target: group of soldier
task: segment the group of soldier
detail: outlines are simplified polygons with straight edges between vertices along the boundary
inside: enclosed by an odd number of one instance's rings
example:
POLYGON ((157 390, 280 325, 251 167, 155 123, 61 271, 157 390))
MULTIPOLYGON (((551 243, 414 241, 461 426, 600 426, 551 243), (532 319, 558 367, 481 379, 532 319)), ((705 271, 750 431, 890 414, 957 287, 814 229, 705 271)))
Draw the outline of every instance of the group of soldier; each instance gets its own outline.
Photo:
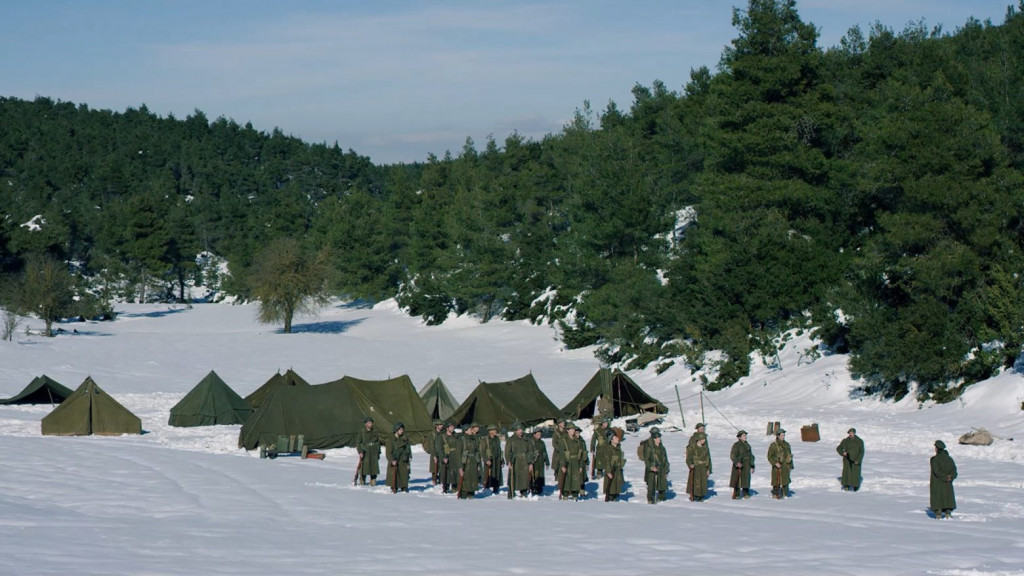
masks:
MULTIPOLYGON (((605 501, 617 501, 625 488, 623 470, 626 460, 622 447, 622 430, 609 428, 610 418, 600 418, 588 446, 580 435, 580 428, 570 421, 560 418, 552 432, 550 457, 540 428, 527 434, 523 423, 512 424, 512 434, 503 442, 497 426, 490 424, 482 434, 480 424, 472 423, 457 434, 454 423, 435 420, 433 431, 422 444, 430 459, 431 482, 460 499, 473 498, 480 488, 497 494, 507 480, 508 498, 542 495, 545 488, 546 470, 553 469, 559 498, 577 500, 586 495, 585 485, 589 477, 600 478, 605 501)), ((670 465, 660 429, 653 427, 648 438, 640 442, 636 455, 643 461, 648 503, 654 504, 667 498, 670 465)), ((698 422, 684 452, 688 472, 686 491, 691 501, 703 501, 707 496, 712 463, 705 425, 698 422)), ((935 441, 936 455, 931 458, 931 508, 937 518, 950 517, 955 506, 952 484, 957 475, 956 467, 941 441, 935 441)), ((386 481, 393 492, 408 491, 411 455, 411 447, 401 422, 396 422, 391 434, 385 437, 386 481)), ((786 430, 779 428, 767 451, 772 498, 783 499, 790 495, 791 472, 794 468, 792 448, 785 438, 786 430)), ((380 470, 381 438, 371 418, 366 418, 356 441, 359 458, 354 483, 376 485, 380 470)), ((755 459, 745 430, 739 430, 730 451, 732 499, 751 498, 750 482, 755 468, 755 459)), ((864 444, 853 427, 835 449, 842 458, 841 486, 844 491, 856 492, 860 489, 864 444)))

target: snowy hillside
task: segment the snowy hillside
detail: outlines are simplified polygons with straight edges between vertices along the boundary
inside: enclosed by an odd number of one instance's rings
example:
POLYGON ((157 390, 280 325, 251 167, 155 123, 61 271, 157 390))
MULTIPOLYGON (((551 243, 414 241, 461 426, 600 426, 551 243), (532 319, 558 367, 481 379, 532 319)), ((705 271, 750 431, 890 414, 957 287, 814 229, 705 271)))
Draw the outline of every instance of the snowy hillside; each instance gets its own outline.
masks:
POLYGON ((88 376, 142 419, 143 435, 116 437, 43 437, 39 425, 51 406, 0 406, 0 574, 157 575, 297 575, 389 573, 536 574, 934 574, 953 575, 1024 574, 1024 376, 1014 371, 971 387, 961 401, 939 406, 856 397, 842 356, 811 357, 806 336, 791 339, 772 368, 760 363, 738 386, 704 396, 703 408, 714 465, 712 498, 697 504, 686 499, 683 450, 702 409, 698 380, 681 366, 656 375, 652 369, 630 375, 672 410, 664 425, 675 490, 666 503, 649 506, 635 447, 646 431, 625 440, 627 493, 623 502, 603 503, 592 481, 588 500, 564 503, 553 496, 509 501, 503 493, 461 502, 429 485, 426 456, 416 448, 410 494, 350 485, 357 458, 353 449, 328 450, 324 461, 283 457, 272 461, 236 448, 239 427, 169 428, 167 411, 212 368, 243 397, 277 371, 292 368, 312 384, 349 376, 376 380, 408 373, 417 387, 440 375, 460 402, 481 381, 511 380, 530 372, 556 406, 568 403, 599 367, 590 350, 565 350, 549 327, 494 321, 484 325, 463 318, 432 328, 406 316, 391 301, 371 308, 336 304, 316 318, 298 318, 292 336, 255 322, 255 307, 224 305, 119 305, 115 322, 63 324, 64 333, 53 339, 17 334, 14 342, 0 341, 0 398, 16 394, 34 377, 44 373, 73 389, 88 376), (959 468, 955 519, 938 521, 927 514, 929 463, 935 439, 944 440, 959 468), (781 421, 794 450, 793 498, 772 500, 765 459, 768 421, 781 421), (750 501, 729 499, 727 456, 738 427, 748 430, 758 465, 750 501), (834 448, 852 425, 867 444, 863 487, 857 494, 840 491, 841 461, 834 448), (983 425, 999 438, 987 448, 957 445, 958 435, 983 425), (817 422, 822 441, 800 442, 800 426, 817 422))

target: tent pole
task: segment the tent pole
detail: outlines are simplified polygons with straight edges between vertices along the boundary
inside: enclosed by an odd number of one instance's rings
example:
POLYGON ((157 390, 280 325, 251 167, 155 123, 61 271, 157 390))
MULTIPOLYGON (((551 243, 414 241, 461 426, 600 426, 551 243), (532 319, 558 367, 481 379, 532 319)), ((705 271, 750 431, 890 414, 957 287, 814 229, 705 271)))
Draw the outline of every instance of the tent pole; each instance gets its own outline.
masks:
POLYGON ((704 414, 704 404, 703 389, 700 393, 700 401, 701 417, 701 421, 702 423, 706 423, 706 422, 704 414))
POLYGON ((685 429, 686 425, 685 420, 685 416, 682 409, 680 397, 678 389, 678 385, 676 383, 675 387, 675 391, 677 399, 677 403, 682 421, 682 425, 685 429))

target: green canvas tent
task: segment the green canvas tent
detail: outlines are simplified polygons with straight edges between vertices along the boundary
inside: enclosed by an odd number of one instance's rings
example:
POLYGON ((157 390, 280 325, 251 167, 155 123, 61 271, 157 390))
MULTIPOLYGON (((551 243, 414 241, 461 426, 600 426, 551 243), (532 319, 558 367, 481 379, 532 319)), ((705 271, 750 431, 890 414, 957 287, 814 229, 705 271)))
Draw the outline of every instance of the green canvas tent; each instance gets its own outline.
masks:
POLYGON ((310 384, 290 368, 283 375, 279 372, 274 375, 256 390, 243 399, 256 411, 270 394, 279 387, 286 387, 297 386, 308 387, 310 384))
POLYGON ((275 443, 279 436, 304 435, 304 446, 314 449, 328 449, 353 445, 366 417, 372 417, 381 434, 391 433, 395 422, 402 421, 411 443, 421 442, 426 433, 433 429, 432 422, 408 375, 380 381, 361 380, 347 376, 339 380, 313 386, 285 386, 276 388, 242 427, 239 438, 239 447, 249 450, 275 443))
POLYGON ((433 419, 447 420, 449 416, 453 413, 458 406, 458 404, 439 376, 431 380, 419 391, 419 395, 423 402, 429 415, 433 419))
POLYGON ((252 407, 223 381, 212 369, 206 376, 171 409, 168 423, 170 426, 187 427, 221 425, 244 424, 252 413, 252 407))
POLYGON ((500 428, 509 426, 518 421, 526 426, 531 426, 547 420, 561 417, 562 413, 540 389, 531 373, 516 380, 505 382, 489 383, 481 382, 470 395, 455 411, 449 419, 458 425, 462 425, 474 422, 484 425, 494 424, 500 428))
POLYGON ((141 434, 141 420, 104 391, 91 378, 87 377, 83 382, 68 398, 42 419, 42 434, 64 436, 141 434))
POLYGON ((607 405, 613 417, 629 416, 646 412, 668 413, 667 407, 643 391, 638 384, 622 371, 603 368, 597 372, 577 395, 561 411, 570 419, 593 418, 598 412, 599 399, 607 405))
POLYGON ((44 374, 33 379, 23 390, 13 397, 0 401, 0 405, 35 404, 59 404, 72 394, 72 390, 52 379, 44 374))

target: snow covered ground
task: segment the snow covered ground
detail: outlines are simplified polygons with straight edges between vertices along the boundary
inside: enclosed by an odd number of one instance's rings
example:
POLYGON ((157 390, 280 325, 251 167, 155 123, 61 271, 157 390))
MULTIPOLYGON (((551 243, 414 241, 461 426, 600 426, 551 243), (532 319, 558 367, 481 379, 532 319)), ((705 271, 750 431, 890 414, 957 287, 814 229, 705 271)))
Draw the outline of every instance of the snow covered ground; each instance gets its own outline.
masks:
POLYGON ((439 375, 461 401, 479 381, 510 380, 531 372, 554 403, 562 407, 599 368, 590 350, 565 351, 549 327, 493 321, 483 326, 463 318, 432 328, 400 313, 391 301, 372 308, 336 304, 315 318, 298 318, 292 336, 255 322, 254 307, 225 305, 121 305, 115 322, 63 324, 64 333, 52 339, 18 333, 14 342, 0 342, 0 397, 12 396, 43 372, 73 389, 88 375, 142 420, 144 435, 117 437, 43 437, 39 422, 50 406, 0 407, 0 575, 274 575, 393 573, 594 574, 917 574, 972 575, 1024 574, 1024 376, 1013 371, 972 387, 960 402, 939 406, 856 398, 842 355, 806 360, 807 338, 793 338, 779 356, 781 368, 759 365, 739 386, 705 396, 704 407, 715 470, 713 498, 698 504, 686 499, 683 449, 700 414, 699 383, 682 367, 631 374, 639 383, 673 409, 665 427, 676 492, 663 504, 648 506, 635 446, 646 433, 626 438, 628 494, 622 503, 603 503, 590 483, 591 499, 568 503, 553 497, 508 501, 504 494, 460 502, 429 485, 426 455, 414 452, 412 492, 393 496, 388 489, 351 486, 356 457, 353 449, 328 450, 324 461, 284 457, 269 461, 236 448, 239 427, 175 428, 167 426, 168 410, 212 368, 243 397, 277 371, 292 368, 312 384, 348 375, 371 380, 408 373, 417 387, 439 375), (944 439, 959 467, 956 518, 939 522, 928 515, 928 462, 935 439, 944 439), (791 500, 769 498, 766 423, 778 420, 786 429, 796 457, 791 500), (727 459, 737 426, 748 430, 757 461, 753 499, 736 501, 729 499, 727 459), (852 425, 867 444, 863 487, 859 493, 841 492, 837 476, 842 466, 834 448, 852 425), (988 448, 957 445, 958 435, 983 425, 1000 438, 988 448), (818 423, 822 442, 800 442, 800 425, 818 423), (676 384, 684 413, 677 411, 676 384))

